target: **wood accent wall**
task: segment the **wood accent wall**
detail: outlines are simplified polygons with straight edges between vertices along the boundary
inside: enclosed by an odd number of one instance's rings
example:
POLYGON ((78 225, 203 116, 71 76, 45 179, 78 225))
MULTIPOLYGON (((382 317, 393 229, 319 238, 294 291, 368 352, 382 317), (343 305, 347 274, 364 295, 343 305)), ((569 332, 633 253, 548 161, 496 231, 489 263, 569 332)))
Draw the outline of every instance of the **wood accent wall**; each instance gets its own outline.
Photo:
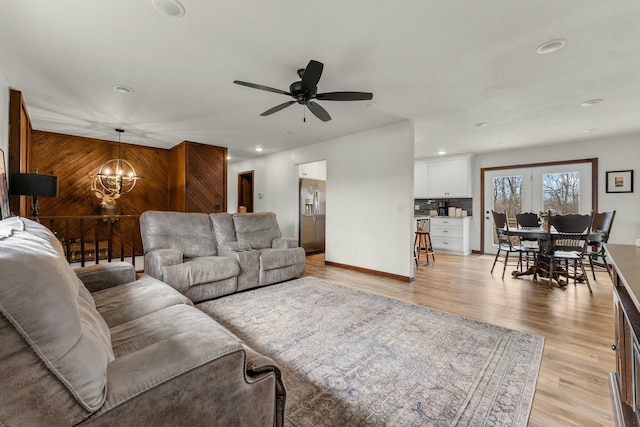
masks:
MULTIPOLYGON (((63 216, 100 214, 100 201, 90 189, 93 178, 104 162, 118 157, 118 143, 104 140, 40 131, 33 131, 31 169, 37 168, 41 174, 57 175, 59 180, 59 196, 51 198, 40 198, 40 215, 45 216, 63 216)), ((142 178, 131 192, 123 195, 117 201, 119 214, 139 215, 146 210, 169 210, 168 180, 169 156, 168 150, 134 145, 123 142, 121 146, 121 158, 129 161, 142 178)))
MULTIPOLYGON (((170 150, 123 143, 42 131, 33 131, 27 109, 21 93, 11 89, 10 100, 9 173, 28 173, 38 169, 39 173, 57 176, 59 181, 59 193, 57 197, 40 197, 40 216, 80 216, 102 214, 138 215, 147 210, 171 210, 191 212, 224 212, 227 208, 227 148, 186 141, 170 150), (131 192, 123 195, 117 200, 118 209, 114 212, 100 211, 100 200, 91 190, 91 183, 103 163, 118 156, 119 149, 121 158, 129 161, 142 178, 131 192)), ((30 200, 26 197, 14 197, 11 207, 15 213, 26 217, 30 216, 30 200)))
MULTIPOLYGON (((12 89, 10 90, 9 111, 9 140, 8 167, 7 176, 10 181, 10 173, 29 173, 34 171, 28 168, 32 155, 31 151, 32 139, 32 128, 30 118, 23 98, 21 92, 12 89)), ((10 210, 17 215, 28 217, 32 214, 30 207, 31 203, 30 199, 25 196, 10 196, 10 210)))
POLYGON ((227 212, 227 148, 214 146, 188 141, 184 141, 170 151, 170 209, 178 211, 212 213, 213 212, 227 212))

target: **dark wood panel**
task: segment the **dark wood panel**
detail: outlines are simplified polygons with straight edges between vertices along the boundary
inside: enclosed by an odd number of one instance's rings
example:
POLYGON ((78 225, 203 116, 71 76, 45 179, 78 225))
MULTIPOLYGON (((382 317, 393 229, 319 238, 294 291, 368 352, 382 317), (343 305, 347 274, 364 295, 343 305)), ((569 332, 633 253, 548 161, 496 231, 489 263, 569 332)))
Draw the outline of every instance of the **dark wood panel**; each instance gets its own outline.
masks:
MULTIPOLYGON (((10 173, 27 173, 32 171, 29 167, 31 156, 32 127, 29 115, 24 100, 20 91, 10 90, 9 113, 9 128, 8 177, 10 181, 10 173)), ((24 196, 10 196, 10 210, 17 215, 26 216, 30 216, 31 212, 30 207, 30 199, 24 196)))
POLYGON ((170 149, 169 184, 170 188, 169 192, 170 204, 170 209, 174 211, 184 212, 186 208, 186 145, 184 142, 170 149))
POLYGON ((225 148, 189 142, 187 150, 188 167, 187 172, 186 210, 190 212, 226 212, 227 167, 227 149, 225 148))
MULTIPOLYGON (((100 201, 91 190, 91 182, 103 163, 118 156, 118 144, 110 141, 39 131, 33 131, 33 155, 31 169, 38 168, 40 173, 59 176, 59 194, 56 198, 40 198, 40 212, 42 216, 63 215, 91 215, 100 213, 100 201)), ((169 209, 168 176, 169 154, 167 150, 121 143, 121 158, 126 159, 133 165, 137 173, 143 177, 132 191, 120 197, 117 202, 120 214, 138 215, 148 209, 165 210, 169 209)))

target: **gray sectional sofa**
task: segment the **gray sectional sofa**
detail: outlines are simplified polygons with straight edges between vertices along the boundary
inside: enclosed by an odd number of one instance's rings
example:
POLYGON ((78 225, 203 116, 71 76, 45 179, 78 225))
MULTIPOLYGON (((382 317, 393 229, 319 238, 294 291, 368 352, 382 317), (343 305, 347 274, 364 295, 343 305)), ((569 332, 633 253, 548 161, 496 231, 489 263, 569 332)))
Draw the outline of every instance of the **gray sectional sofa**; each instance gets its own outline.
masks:
MULTIPOLYGON (((0 426, 175 426, 179 425, 244 426, 283 426, 285 393, 279 369, 272 360, 255 352, 229 331, 193 306, 189 299, 172 287, 148 275, 136 279, 132 265, 120 262, 101 264, 74 270, 66 261, 61 244, 47 228, 30 220, 13 217, 0 222, 0 426)), ((216 283, 232 283, 234 289, 238 270, 235 258, 217 260, 229 265, 216 283)), ((210 245, 208 251, 207 256, 216 249, 210 245)), ((195 234, 187 238, 194 243, 195 234)))
POLYGON ((218 213, 210 214, 161 211, 145 211, 140 218, 140 227, 145 256, 145 272, 150 275, 169 284, 195 302, 206 300, 248 289, 280 282, 301 276, 305 270, 306 261, 304 248, 298 247, 297 239, 282 236, 275 214, 270 212, 240 214, 218 213))

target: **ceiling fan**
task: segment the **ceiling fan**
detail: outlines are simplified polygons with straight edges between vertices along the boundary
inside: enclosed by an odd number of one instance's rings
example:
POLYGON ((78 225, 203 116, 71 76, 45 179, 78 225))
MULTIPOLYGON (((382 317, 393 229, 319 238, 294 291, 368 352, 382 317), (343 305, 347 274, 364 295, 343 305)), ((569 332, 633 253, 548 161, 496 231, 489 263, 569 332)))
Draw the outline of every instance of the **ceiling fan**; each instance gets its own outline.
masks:
POLYGON ((344 92, 337 92, 317 93, 317 85, 321 77, 324 65, 320 62, 314 60, 310 60, 306 68, 297 70, 297 74, 301 80, 294 82, 290 85, 289 92, 266 86, 235 80, 233 83, 253 88, 290 96, 295 99, 278 105, 262 113, 261 116, 267 116, 279 111, 297 102, 302 105, 306 105, 309 110, 317 117, 324 122, 331 120, 331 117, 325 109, 313 100, 340 101, 356 101, 371 100, 374 94, 367 92, 356 92, 350 91, 344 92))

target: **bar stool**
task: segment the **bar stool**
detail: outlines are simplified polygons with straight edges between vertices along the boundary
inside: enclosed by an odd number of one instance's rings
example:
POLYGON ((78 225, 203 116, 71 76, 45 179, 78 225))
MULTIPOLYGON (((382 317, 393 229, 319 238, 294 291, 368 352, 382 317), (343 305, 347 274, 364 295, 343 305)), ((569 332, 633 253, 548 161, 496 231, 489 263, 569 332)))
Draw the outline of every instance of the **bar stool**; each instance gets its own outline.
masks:
POLYGON ((435 263, 435 257, 430 237, 430 231, 415 231, 414 248, 414 257, 417 267, 418 265, 418 261, 421 253, 424 253, 426 257, 427 265, 429 264, 429 255, 431 255, 434 263, 435 263))

